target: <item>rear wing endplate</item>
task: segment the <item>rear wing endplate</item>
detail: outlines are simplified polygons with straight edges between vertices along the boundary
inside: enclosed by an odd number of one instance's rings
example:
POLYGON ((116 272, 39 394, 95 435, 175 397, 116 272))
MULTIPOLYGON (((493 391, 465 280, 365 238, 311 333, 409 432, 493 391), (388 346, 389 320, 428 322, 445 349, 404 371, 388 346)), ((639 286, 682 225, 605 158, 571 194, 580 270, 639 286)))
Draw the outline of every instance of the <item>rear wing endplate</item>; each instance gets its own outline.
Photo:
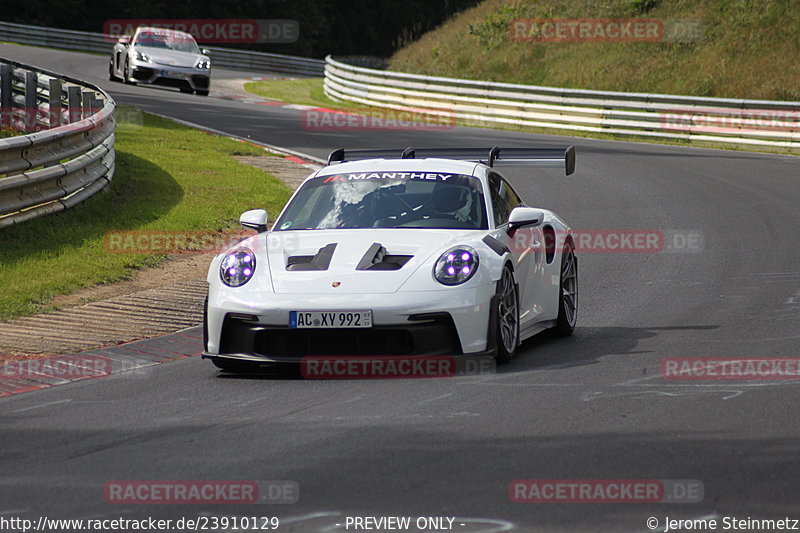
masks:
POLYGON ((483 148, 413 148, 386 150, 349 150, 339 149, 330 153, 328 160, 328 165, 344 162, 371 159, 413 159, 436 158, 478 162, 493 167, 496 163, 508 166, 564 167, 566 176, 572 174, 575 168, 575 150, 574 146, 563 148, 501 148, 496 146, 489 149, 483 148))

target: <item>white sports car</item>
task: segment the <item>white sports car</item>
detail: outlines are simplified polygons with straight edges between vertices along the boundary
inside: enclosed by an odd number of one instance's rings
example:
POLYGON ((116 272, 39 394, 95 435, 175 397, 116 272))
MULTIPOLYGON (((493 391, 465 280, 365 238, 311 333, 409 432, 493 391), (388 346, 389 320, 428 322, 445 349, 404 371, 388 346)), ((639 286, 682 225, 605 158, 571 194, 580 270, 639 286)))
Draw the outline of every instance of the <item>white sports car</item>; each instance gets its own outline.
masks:
POLYGON ((162 28, 138 27, 133 36, 120 37, 113 49, 109 67, 109 77, 111 81, 121 80, 126 83, 145 83, 176 87, 184 92, 207 96, 210 89, 210 77, 211 63, 206 49, 201 51, 192 35, 184 32, 162 28))
POLYGON ((293 195, 271 230, 267 232, 267 213, 261 209, 244 212, 241 224, 258 232, 217 256, 209 268, 203 356, 224 370, 240 370, 256 363, 300 362, 306 356, 492 355, 501 363, 512 358, 520 342, 550 327, 560 335, 571 335, 576 322, 578 295, 577 264, 571 230, 554 212, 526 206, 495 165, 564 166, 568 175, 574 171, 575 149, 430 149, 333 151, 327 166, 311 174, 293 195))

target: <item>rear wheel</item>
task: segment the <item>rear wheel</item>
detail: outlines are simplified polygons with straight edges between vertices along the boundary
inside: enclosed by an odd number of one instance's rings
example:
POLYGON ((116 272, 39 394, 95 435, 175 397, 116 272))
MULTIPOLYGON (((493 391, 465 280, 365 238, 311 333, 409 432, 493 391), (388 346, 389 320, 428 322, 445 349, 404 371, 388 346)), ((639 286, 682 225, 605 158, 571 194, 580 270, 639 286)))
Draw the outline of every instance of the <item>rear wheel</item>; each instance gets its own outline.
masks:
POLYGON ((552 331, 556 334, 562 336, 568 336, 573 333, 577 319, 578 297, 578 266, 573 245, 571 241, 567 241, 564 246, 562 255, 560 281, 559 302, 559 310, 556 325, 552 331))
POLYGON ((518 291, 511 268, 505 266, 497 285, 495 301, 496 305, 496 339, 497 349, 495 357, 498 363, 504 363, 509 361, 514 357, 519 341, 519 314, 518 291))

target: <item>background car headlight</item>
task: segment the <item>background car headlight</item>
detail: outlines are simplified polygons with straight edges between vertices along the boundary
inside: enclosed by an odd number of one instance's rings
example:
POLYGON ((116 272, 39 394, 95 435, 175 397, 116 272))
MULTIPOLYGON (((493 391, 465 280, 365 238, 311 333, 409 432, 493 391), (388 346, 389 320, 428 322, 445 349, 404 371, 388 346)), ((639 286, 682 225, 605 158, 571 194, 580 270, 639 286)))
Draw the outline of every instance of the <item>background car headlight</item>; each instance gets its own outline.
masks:
POLYGON ((148 55, 141 51, 134 51, 134 56, 136 60, 146 62, 151 62, 151 60, 148 55))
POLYGON ((201 59, 196 65, 197 70, 198 69, 209 69, 211 64, 209 59, 201 59))
POLYGON ((238 287, 248 282, 253 276, 256 266, 256 261, 254 253, 249 248, 239 248, 227 254, 223 259, 220 265, 220 276, 222 281, 227 285, 233 287, 238 287))
POLYGON ((475 250, 468 246, 460 246, 451 249, 440 256, 435 265, 434 270, 434 277, 441 283, 447 285, 456 285, 464 283, 470 279, 477 270, 479 262, 479 258, 475 250))

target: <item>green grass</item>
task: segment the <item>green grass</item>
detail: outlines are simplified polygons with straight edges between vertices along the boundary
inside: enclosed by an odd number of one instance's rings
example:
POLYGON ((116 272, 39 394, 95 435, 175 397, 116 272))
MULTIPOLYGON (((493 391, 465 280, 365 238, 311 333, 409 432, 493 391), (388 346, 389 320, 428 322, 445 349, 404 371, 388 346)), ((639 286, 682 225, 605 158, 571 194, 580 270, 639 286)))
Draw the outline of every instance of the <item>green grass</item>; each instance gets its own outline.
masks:
POLYGON ((244 87, 247 91, 260 96, 288 103, 307 105, 336 109, 346 109, 350 110, 357 105, 346 102, 336 102, 330 99, 324 94, 323 85, 323 78, 304 78, 306 79, 272 80, 267 80, 245 83, 244 87))
POLYGON ((108 253, 103 246, 106 232, 143 230, 220 232, 236 229, 239 214, 247 209, 264 208, 275 215, 289 197, 290 189, 272 175, 233 160, 231 155, 262 155, 264 150, 248 144, 198 131, 155 116, 144 114, 138 124, 118 124, 116 138, 116 173, 110 185, 90 199, 70 210, 0 230, 0 320, 48 310, 48 302, 53 296, 72 292, 80 288, 129 278, 136 269, 155 265, 164 260, 165 255, 108 253))
POLYGON ((464 11, 440 27, 400 50, 390 60, 391 70, 453 77, 574 88, 758 99, 800 100, 800 14, 796 0, 606 0, 602 2, 581 0, 486 0, 474 8, 464 11), (689 42, 515 42, 509 38, 509 22, 521 18, 625 18, 694 19, 701 23, 700 39, 689 42))
POLYGON ((305 79, 273 80, 267 80, 245 83, 244 87, 247 91, 260 96, 280 101, 308 105, 321 106, 333 103, 323 94, 323 78, 307 78, 305 79))
POLYGON ((13 137, 23 135, 25 134, 25 132, 19 131, 9 128, 0 128, 0 139, 13 137))

